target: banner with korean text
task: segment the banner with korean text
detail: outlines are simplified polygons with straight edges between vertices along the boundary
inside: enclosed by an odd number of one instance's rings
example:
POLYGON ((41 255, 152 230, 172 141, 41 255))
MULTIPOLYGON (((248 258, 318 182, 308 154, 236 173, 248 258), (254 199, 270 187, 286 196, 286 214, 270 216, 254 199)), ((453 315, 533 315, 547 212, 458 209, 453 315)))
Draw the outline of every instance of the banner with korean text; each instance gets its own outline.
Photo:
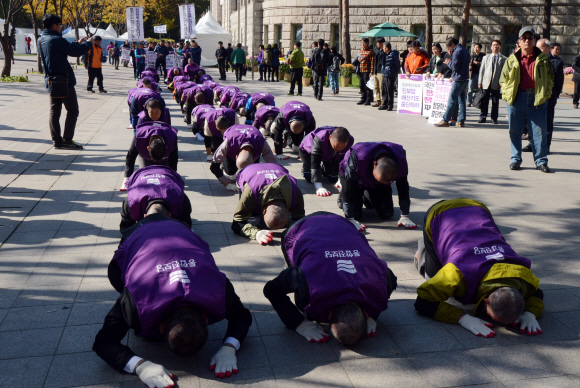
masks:
POLYGON ((452 79, 445 79, 436 81, 435 92, 433 100, 432 108, 430 114, 428 122, 431 124, 435 124, 442 120, 445 113, 447 109, 447 103, 451 89, 452 83, 452 79))
POLYGON ((398 94, 397 113, 406 114, 421 115, 422 111, 423 93, 423 75, 411 75, 408 77, 404 74, 399 74, 398 85, 398 94))
POLYGON ((180 27, 181 31, 181 39, 185 39, 196 38, 196 34, 195 9, 195 4, 180 4, 179 7, 180 27))
POLYGON ((144 41, 143 13, 143 7, 126 6, 126 21, 128 37, 128 42, 135 42, 144 41))
POLYGON ((155 68, 156 63, 157 55, 155 52, 151 51, 147 51, 146 54, 146 67, 151 67, 155 68))
POLYGON ((425 76, 423 83, 423 116, 430 117, 431 111, 432 110, 436 87, 436 78, 432 76, 429 77, 425 76))
POLYGON ((130 59, 130 49, 128 48, 123 47, 122 49, 121 60, 124 61, 129 61, 130 59))

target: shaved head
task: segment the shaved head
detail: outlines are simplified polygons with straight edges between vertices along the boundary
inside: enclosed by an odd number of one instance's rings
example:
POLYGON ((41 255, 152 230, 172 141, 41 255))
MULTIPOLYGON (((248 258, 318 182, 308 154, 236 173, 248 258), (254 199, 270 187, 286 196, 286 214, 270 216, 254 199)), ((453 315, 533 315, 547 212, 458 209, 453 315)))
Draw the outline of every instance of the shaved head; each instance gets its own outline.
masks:
POLYGON ((180 356, 189 356, 195 354, 202 348, 206 341, 208 336, 208 332, 206 320, 198 310, 190 307, 183 307, 172 311, 168 314, 164 321, 166 321, 165 336, 167 342, 172 352, 180 356))
POLYGON ((396 161, 386 156, 374 161, 373 174, 374 178, 379 182, 383 184, 388 184, 393 182, 397 176, 399 167, 396 161))
POLYGON ((282 229, 288 224, 289 220, 289 216, 288 209, 284 201, 280 200, 276 200, 271 202, 265 207, 264 212, 264 221, 268 228, 273 230, 282 229))
POLYGON ((239 170, 240 170, 249 165, 254 163, 254 158, 253 153, 251 147, 243 147, 240 151, 236 157, 236 165, 238 169, 239 170))
POLYGON ((295 120, 290 123, 290 129, 292 133, 297 134, 302 133, 304 129, 304 124, 302 121, 298 120, 295 120))
POLYGON ((194 98, 196 103, 196 104, 200 105, 205 103, 206 97, 205 99, 205 94, 201 91, 197 91, 194 98))
POLYGON ((354 302, 348 302, 333 309, 331 319, 330 318, 331 332, 335 338, 344 345, 348 346, 353 345, 361 341, 366 336, 367 328, 367 320, 366 315, 360 305, 354 302))

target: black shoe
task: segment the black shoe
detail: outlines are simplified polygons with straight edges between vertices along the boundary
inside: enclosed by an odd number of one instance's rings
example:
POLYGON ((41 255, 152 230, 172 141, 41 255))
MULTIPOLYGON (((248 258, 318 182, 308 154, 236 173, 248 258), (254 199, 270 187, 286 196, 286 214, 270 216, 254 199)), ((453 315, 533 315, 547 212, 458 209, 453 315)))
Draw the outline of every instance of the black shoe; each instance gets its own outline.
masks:
POLYGON ((470 103, 466 105, 468 106, 466 107, 472 107, 472 104, 470 103))
POLYGON ((531 144, 530 144, 526 145, 526 146, 522 148, 522 152, 532 152, 532 148, 531 144))
POLYGON ((378 110, 386 110, 388 109, 387 106, 383 105, 382 105, 378 107, 378 110))
POLYGON ((357 102, 357 105, 363 105, 365 102, 366 101, 360 100, 361 101, 357 102))
POLYGON ((536 167, 536 168, 542 172, 546 173, 550 173, 550 170, 547 164, 542 164, 536 167))
POLYGON ((295 96, 294 95, 294 93, 292 92, 288 92, 287 95, 295 96))
POLYGON ((57 149, 62 149, 62 143, 58 143, 58 144, 56 143, 52 143, 54 144, 54 148, 57 149))
POLYGON ((520 163, 514 163, 516 162, 512 163, 511 163, 509 167, 511 171, 512 170, 519 170, 520 168, 520 163))
POLYGON ((368 106, 372 104, 370 103, 372 102, 368 101, 363 104, 363 105, 368 106))
POLYGON ((62 144, 60 149, 64 149, 79 150, 83 150, 84 148, 83 146, 73 141, 70 143, 62 143, 62 144))
POLYGON ((320 97, 316 99, 318 99, 318 101, 322 101, 324 100, 320 97))
POLYGON ((300 93, 298 93, 297 96, 302 96, 302 94, 300 93))
POLYGON ((477 122, 480 123, 486 123, 486 118, 479 118, 481 119, 477 122))
POLYGON ((386 110, 389 111, 393 111, 393 107, 390 107, 386 110))
POLYGON ((100 89, 99 92, 100 93, 106 93, 108 92, 104 89, 100 89))
POLYGON ((498 121, 496 120, 492 120, 493 125, 494 124, 498 124, 498 121))
POLYGON ((95 91, 91 89, 87 89, 87 92, 90 93, 95 93, 95 91))
POLYGON ((374 206, 366 196, 367 195, 363 195, 363 205, 368 209, 374 209, 374 206))

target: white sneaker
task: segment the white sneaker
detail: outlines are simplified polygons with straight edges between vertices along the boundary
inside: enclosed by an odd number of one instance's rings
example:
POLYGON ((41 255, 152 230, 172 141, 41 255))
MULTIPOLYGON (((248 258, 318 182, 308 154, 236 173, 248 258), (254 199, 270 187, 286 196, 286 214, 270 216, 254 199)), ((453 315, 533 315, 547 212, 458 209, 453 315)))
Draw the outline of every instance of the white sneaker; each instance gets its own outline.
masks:
POLYGON ((128 178, 124 178, 123 181, 121 188, 120 187, 119 191, 127 191, 126 182, 127 184, 128 178))

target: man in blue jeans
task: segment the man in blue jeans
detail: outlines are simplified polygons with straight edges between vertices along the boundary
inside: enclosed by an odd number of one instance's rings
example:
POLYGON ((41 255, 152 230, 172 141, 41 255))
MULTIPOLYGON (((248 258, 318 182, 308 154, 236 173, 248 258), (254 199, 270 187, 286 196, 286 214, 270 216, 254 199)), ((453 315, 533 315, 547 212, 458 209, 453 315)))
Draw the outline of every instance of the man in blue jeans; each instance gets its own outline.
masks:
POLYGON ((452 37, 447 40, 446 44, 448 53, 453 57, 446 59, 445 62, 453 72, 451 77, 453 82, 447 104, 447 108, 442 120, 434 126, 441 127, 449 127, 450 120, 457 114, 459 108, 457 124, 460 127, 464 127, 466 115, 466 104, 467 88, 469 80, 469 68, 470 56, 468 51, 460 44, 456 38, 452 37))

